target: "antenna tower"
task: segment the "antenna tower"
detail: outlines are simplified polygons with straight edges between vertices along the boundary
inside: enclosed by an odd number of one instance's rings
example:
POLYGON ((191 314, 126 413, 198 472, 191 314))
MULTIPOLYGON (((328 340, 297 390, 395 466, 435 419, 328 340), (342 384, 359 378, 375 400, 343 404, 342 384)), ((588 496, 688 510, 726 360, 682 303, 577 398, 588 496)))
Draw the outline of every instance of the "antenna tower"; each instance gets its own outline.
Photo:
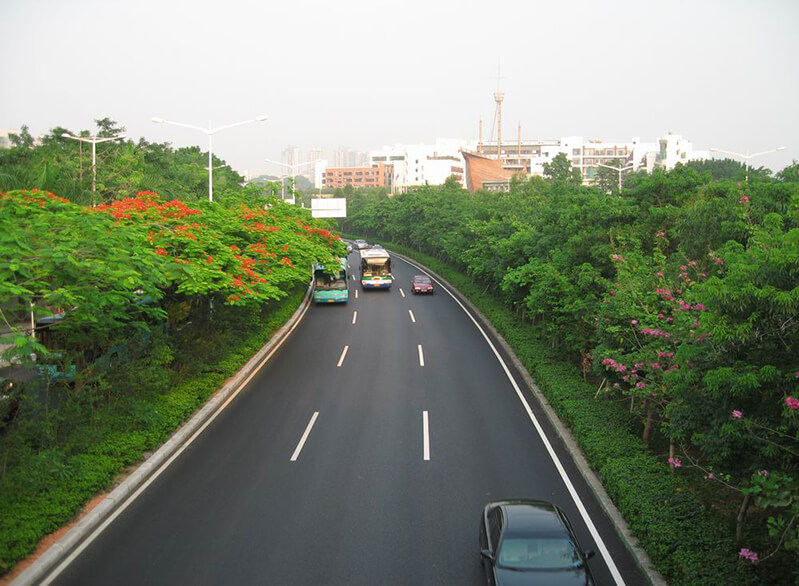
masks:
POLYGON ((496 103, 497 115, 497 125, 498 129, 497 134, 497 158, 501 160, 502 138, 502 103, 504 99, 504 94, 500 89, 500 81, 501 77, 499 64, 498 63, 497 86, 497 90, 494 94, 494 98, 496 103))

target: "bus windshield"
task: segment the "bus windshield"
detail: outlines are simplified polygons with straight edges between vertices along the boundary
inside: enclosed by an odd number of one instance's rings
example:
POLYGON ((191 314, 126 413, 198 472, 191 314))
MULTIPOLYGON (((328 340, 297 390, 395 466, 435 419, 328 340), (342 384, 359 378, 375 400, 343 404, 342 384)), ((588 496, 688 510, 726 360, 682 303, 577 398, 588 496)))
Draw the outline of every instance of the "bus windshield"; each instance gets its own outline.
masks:
POLYGON ((315 289, 320 290, 343 290, 347 289, 346 273, 343 271, 336 275, 331 275, 324 272, 324 269, 317 269, 315 272, 315 289))

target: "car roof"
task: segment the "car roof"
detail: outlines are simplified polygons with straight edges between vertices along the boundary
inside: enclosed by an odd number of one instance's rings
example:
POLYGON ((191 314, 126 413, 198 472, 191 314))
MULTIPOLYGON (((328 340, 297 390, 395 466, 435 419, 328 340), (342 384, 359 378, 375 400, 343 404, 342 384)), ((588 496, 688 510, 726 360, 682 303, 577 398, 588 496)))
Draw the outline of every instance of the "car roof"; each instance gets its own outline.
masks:
POLYGON ((505 501, 493 504, 503 509, 506 526, 504 534, 517 536, 534 534, 539 535, 557 535, 570 537, 569 531, 561 518, 562 513, 558 507, 546 501, 505 501))

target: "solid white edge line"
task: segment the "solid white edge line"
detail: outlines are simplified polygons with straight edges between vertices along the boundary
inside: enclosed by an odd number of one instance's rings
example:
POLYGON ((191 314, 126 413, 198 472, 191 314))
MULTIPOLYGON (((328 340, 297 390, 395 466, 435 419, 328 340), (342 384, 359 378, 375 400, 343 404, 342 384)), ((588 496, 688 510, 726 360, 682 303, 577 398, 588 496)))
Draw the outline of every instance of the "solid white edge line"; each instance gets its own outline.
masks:
POLYGON ((320 412, 316 411, 313 415, 310 420, 290 460, 293 462, 297 460, 312 429, 320 412))
POLYGON ((352 321, 353 326, 356 323, 357 319, 357 311, 354 311, 352 321))
POLYGON ((399 290, 403 298, 405 298, 405 294, 402 288, 399 288, 399 290))
POLYGON ((413 312, 409 308, 408 312, 409 311, 410 318, 413 323, 417 323, 416 322, 413 312))
POLYGON ((341 367, 348 351, 348 345, 345 345, 339 360, 337 364, 337 367, 341 367))
POLYGON ((424 360, 423 350, 421 344, 418 345, 418 351, 420 367, 425 365, 424 360))
POLYGON ((426 462, 430 460, 430 453, 429 430, 429 426, 428 411, 423 411, 423 458, 426 462))
MULTIPOLYGON (((553 448, 520 388, 500 354, 482 327, 475 318, 454 294, 450 291, 437 279, 433 279, 442 289, 448 293, 467 315, 480 332, 490 347, 512 385, 519 399, 538 433, 581 515, 617 585, 624 586, 625 583, 609 552, 593 522, 553 448)), ((420 270, 424 270, 415 264, 404 259, 399 259, 420 270)), ((421 358, 421 344, 419 348, 421 358)))
POLYGON ((98 527, 66 558, 41 582, 41 586, 50 585, 110 524, 154 482, 171 463, 179 457, 182 453, 215 419, 247 385, 250 381, 279 349, 302 320, 310 305, 308 304, 280 343, 276 345, 253 371, 225 401, 217 409, 205 422, 171 457, 161 464, 139 488, 124 500, 122 504, 98 527))

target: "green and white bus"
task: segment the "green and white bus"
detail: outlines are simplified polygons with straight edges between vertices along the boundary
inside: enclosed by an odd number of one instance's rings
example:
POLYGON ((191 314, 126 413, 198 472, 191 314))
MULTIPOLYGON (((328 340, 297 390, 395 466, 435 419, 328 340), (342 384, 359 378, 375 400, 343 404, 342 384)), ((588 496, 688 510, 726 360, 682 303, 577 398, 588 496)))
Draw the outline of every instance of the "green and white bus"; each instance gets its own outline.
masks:
POLYGON ((313 300, 317 303, 345 303, 348 301, 347 262, 345 258, 339 258, 338 272, 333 274, 327 271, 323 265, 317 263, 314 269, 314 283, 313 300))
POLYGON ((369 288, 389 288, 393 282, 394 278, 391 272, 391 259, 389 254, 384 248, 374 246, 371 248, 360 251, 361 258, 360 269, 361 284, 364 289, 369 288))

